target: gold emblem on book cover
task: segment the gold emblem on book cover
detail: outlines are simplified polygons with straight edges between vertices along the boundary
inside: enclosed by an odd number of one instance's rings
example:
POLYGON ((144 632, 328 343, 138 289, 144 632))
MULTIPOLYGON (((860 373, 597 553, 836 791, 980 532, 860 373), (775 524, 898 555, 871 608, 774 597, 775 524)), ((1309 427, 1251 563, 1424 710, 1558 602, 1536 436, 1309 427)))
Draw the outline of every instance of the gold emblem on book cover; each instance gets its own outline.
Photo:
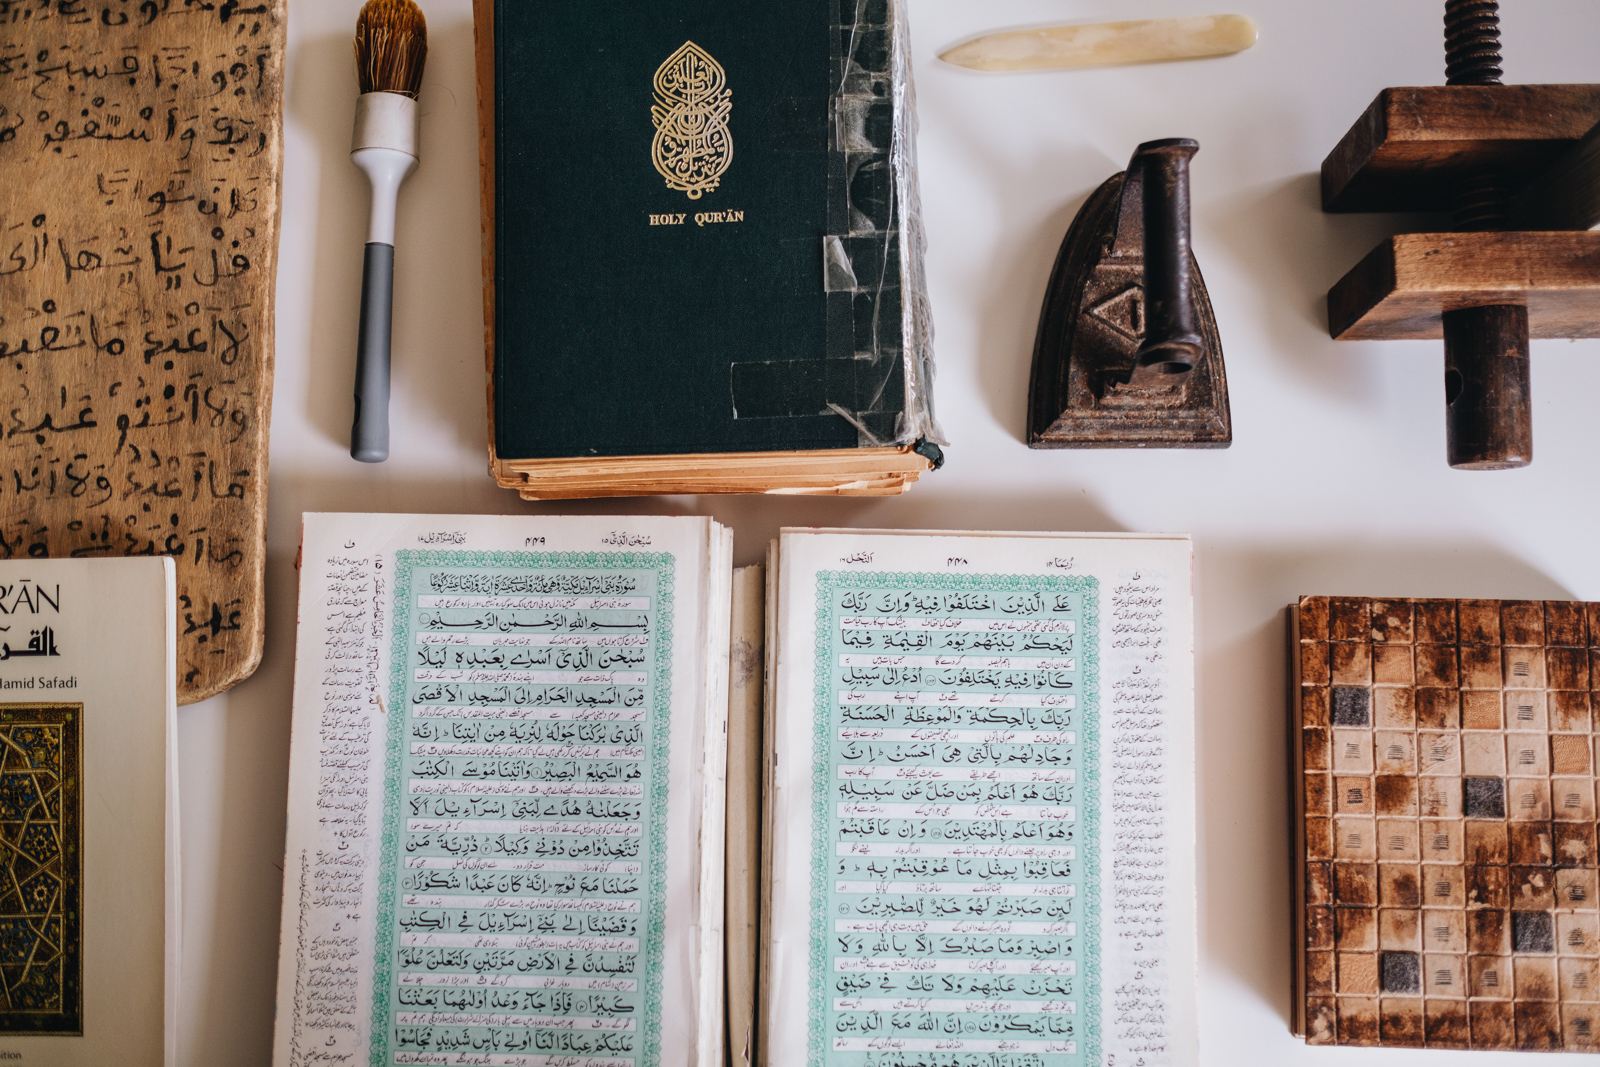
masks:
POLYGON ((82 1034, 82 929, 81 704, 0 704, 0 840, 4 846, 0 860, 0 1034, 82 1034))
POLYGON ((733 157, 733 146, 728 120, 732 107, 725 69, 708 53, 689 40, 657 69, 654 78, 655 102, 651 113, 656 131, 652 146, 652 161, 670 189, 685 192, 692 201, 717 188, 733 157))

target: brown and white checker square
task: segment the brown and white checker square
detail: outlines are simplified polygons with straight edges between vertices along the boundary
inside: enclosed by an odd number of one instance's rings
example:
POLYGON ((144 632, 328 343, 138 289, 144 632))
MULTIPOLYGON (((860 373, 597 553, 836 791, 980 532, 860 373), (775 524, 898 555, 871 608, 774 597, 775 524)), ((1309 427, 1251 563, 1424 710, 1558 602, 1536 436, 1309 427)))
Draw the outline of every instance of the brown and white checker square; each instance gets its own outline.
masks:
POLYGON ((1593 718, 1600 685, 1600 603, 1304 597, 1295 608, 1298 635, 1296 723, 1303 837, 1305 1039, 1312 1044, 1384 1045, 1457 1049, 1600 1050, 1600 882, 1596 871, 1599 746, 1593 718))

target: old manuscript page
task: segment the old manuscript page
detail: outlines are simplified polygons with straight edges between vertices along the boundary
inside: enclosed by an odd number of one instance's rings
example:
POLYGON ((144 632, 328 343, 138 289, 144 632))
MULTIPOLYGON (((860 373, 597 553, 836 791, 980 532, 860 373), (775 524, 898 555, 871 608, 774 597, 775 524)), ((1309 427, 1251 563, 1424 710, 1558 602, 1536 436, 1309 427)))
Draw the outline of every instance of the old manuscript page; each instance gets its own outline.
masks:
POLYGON ((1193 1064, 1196 1056, 1191 549, 1187 538, 785 532, 779 546, 771 900, 762 1050, 770 1067, 1121 1067, 1193 1064))
POLYGON ((199 701, 253 673, 262 653, 266 466, 282 149, 282 99, 286 0, 0 0, 0 413, 0 559, 168 555, 177 563, 179 702, 199 701))
POLYGON ((722 882, 731 537, 708 519, 309 515, 305 519, 275 1064, 493 1064, 505 1067, 720 1067, 722 1028, 722 882))

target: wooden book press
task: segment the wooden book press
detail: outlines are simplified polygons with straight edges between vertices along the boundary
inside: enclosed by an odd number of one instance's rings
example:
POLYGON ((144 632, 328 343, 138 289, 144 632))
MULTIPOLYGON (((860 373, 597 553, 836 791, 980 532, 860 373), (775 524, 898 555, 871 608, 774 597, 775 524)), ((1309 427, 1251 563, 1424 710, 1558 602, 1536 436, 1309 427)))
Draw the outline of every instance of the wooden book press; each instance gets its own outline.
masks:
POLYGON ((1189 163, 1199 144, 1189 139, 1168 139, 1139 145, 1126 171, 1110 178, 1092 194, 1069 228, 1050 279, 1036 341, 1030 390, 1028 444, 1033 448, 1226 447, 1231 441, 1231 422, 1220 338, 1204 283, 1190 250, 1189 163))
POLYGON ((1600 119, 1600 85, 1502 85, 1496 0, 1446 0, 1446 87, 1385 88, 1327 158, 1321 169, 1323 209, 1328 212, 1451 211, 1456 232, 1408 234, 1385 240, 1328 292, 1330 334, 1337 340, 1445 339, 1448 459, 1452 468, 1486 470, 1525 467, 1532 459, 1529 338, 1600 337, 1600 233, 1581 231, 1507 232, 1513 195, 1563 159, 1600 119))

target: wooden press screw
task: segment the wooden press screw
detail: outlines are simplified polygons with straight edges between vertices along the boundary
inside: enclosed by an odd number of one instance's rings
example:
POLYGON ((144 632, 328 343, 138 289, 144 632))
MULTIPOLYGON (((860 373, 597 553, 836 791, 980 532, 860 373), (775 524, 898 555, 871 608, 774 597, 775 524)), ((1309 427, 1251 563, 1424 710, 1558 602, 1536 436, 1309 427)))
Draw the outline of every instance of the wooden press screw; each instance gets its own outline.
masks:
POLYGON ((1131 384, 1144 384, 1159 376, 1189 373, 1205 350, 1197 329, 1191 279, 1189 161, 1199 148, 1197 141, 1185 138, 1172 138, 1140 144, 1132 160, 1141 172, 1146 318, 1145 339, 1136 355, 1131 384))
MULTIPOLYGON (((1532 439, 1528 315, 1524 305, 1492 305, 1444 311, 1442 321, 1445 343, 1448 459, 1453 468, 1479 470, 1518 468, 1531 463, 1532 439)), ((1446 0, 1445 29, 1448 85, 1499 85, 1501 78, 1497 0, 1446 0)), ((1495 230, 1504 226, 1509 209, 1510 185, 1501 173, 1487 168, 1464 176, 1453 195, 1454 221, 1458 231, 1495 230)))

